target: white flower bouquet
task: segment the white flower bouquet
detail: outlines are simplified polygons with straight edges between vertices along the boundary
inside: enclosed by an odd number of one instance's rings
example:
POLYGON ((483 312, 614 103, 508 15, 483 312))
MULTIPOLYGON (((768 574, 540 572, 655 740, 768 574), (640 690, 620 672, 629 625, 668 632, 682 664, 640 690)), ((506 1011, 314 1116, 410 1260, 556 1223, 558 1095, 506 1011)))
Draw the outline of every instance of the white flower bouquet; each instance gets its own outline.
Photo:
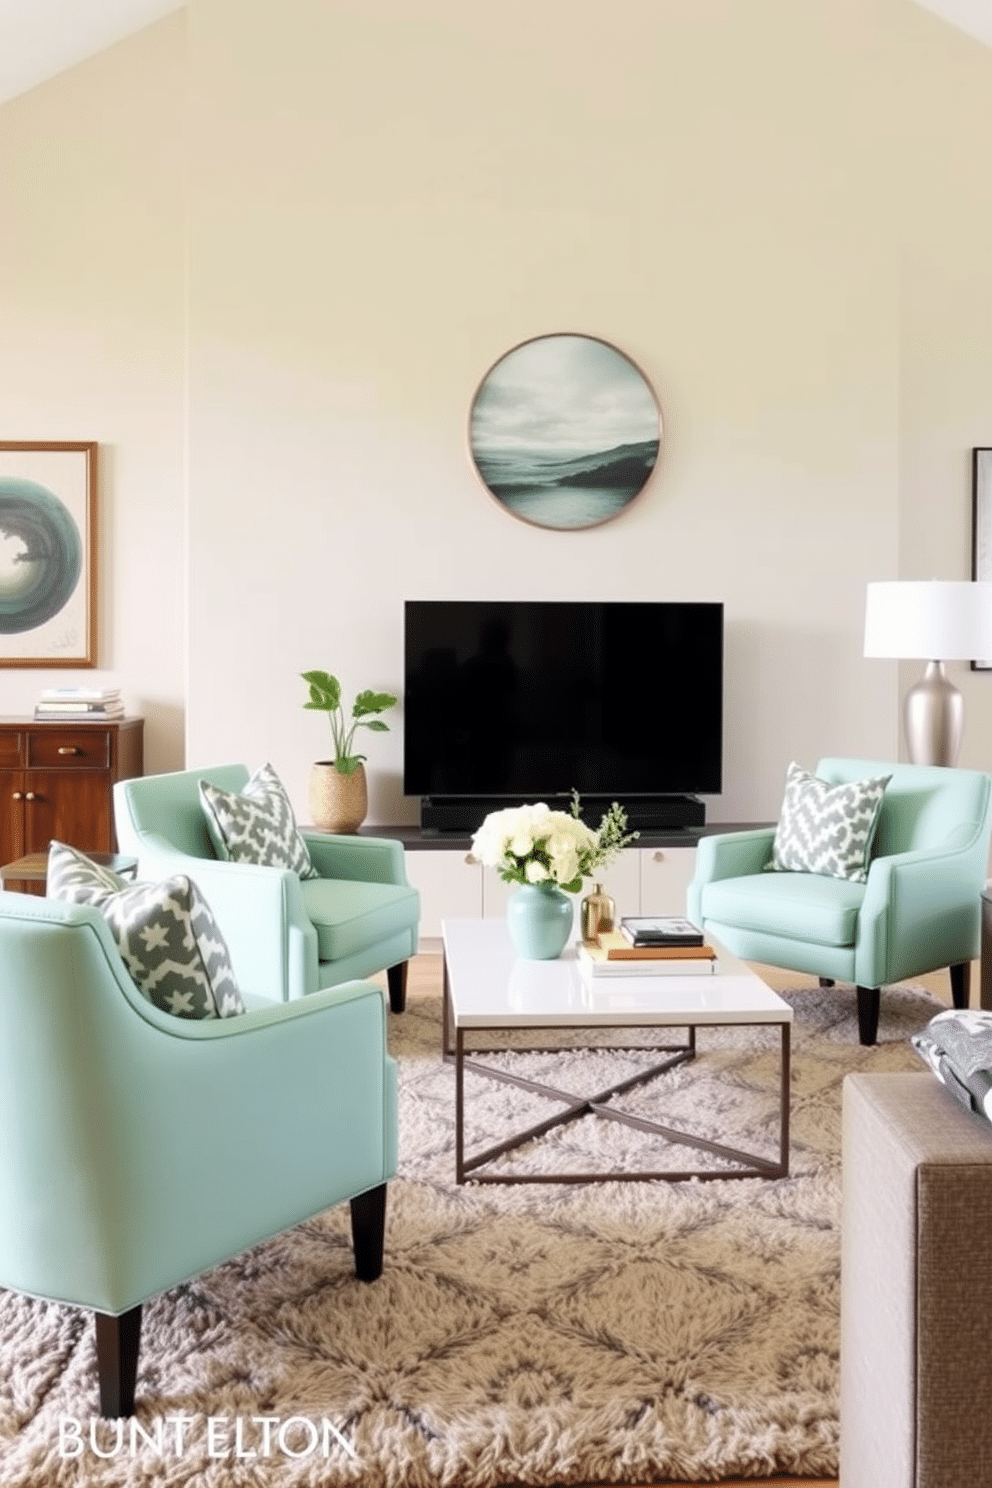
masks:
POLYGON ((579 818, 579 794, 573 792, 571 813, 550 809, 545 803, 509 808, 488 814, 473 837, 471 855, 475 861, 495 869, 504 882, 522 884, 550 884, 572 894, 580 889, 585 876, 610 862, 637 833, 625 834, 626 815, 616 802, 604 816, 597 831, 590 828, 579 818))

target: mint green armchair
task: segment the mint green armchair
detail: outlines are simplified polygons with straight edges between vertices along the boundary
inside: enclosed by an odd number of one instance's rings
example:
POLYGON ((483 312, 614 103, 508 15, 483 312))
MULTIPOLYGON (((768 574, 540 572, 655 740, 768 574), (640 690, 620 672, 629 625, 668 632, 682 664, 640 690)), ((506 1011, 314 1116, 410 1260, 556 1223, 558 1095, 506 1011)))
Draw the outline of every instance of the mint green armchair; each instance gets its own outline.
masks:
POLYGON ((825 757, 816 767, 814 774, 832 785, 889 773, 892 777, 884 793, 866 884, 812 874, 764 871, 771 858, 774 828, 705 837, 699 842, 695 875, 687 894, 687 915, 738 957, 818 976, 824 986, 841 980, 856 985, 860 1041, 876 1043, 881 986, 948 966, 955 1006, 968 1006, 971 961, 979 952, 980 896, 987 877, 992 814, 992 778, 983 772, 825 757))
POLYGON ((381 1273, 387 1180, 395 1173, 397 1150, 396 1069, 386 1050, 386 1009, 380 988, 354 982, 287 1003, 267 1003, 240 1016, 198 1022, 162 1013, 136 991, 100 914, 92 908, 20 894, 0 892, 0 1286, 95 1312, 101 1413, 125 1416, 133 1411, 142 1303, 261 1241, 348 1199, 357 1276, 369 1282, 381 1273))
POLYGON ((403 845, 393 840, 302 832, 319 878, 302 881, 290 870, 217 860, 208 834, 197 790, 201 778, 231 793, 241 792, 250 774, 241 764, 135 778, 119 782, 114 791, 115 826, 120 851, 139 859, 139 878, 157 880, 182 872, 196 882, 212 911, 228 945, 234 970, 242 988, 279 1000, 290 1000, 339 983, 386 970, 391 1008, 398 1013, 405 1007, 407 961, 417 951, 420 910, 419 892, 407 883, 403 845))

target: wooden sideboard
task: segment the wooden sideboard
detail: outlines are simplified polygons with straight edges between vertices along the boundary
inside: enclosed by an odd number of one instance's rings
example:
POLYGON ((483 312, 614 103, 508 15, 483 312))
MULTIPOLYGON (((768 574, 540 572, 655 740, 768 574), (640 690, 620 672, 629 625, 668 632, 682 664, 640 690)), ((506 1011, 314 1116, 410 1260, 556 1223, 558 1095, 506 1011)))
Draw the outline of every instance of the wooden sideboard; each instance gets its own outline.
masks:
POLYGON ((109 852, 116 851, 112 791, 116 781, 143 774, 143 718, 90 721, 65 720, 38 722, 26 719, 0 718, 0 863, 7 864, 27 853, 44 851, 53 838, 81 848, 109 852))

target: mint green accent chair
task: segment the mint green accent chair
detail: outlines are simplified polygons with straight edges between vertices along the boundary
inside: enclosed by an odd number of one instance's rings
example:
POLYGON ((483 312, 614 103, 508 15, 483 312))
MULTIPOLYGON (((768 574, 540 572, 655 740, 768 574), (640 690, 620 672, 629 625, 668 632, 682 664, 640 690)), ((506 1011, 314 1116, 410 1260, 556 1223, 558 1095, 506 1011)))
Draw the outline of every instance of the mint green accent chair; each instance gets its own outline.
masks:
POLYGON ((139 878, 157 881, 182 872, 196 883, 211 909, 227 943, 240 987, 279 1000, 289 1000, 344 982, 386 970, 391 1008, 400 1013, 405 1005, 408 958, 417 951, 420 910, 419 892, 407 882, 403 844, 389 839, 301 832, 320 878, 302 880, 289 870, 218 860, 210 840, 197 789, 201 778, 229 792, 240 793, 250 775, 243 764, 132 778, 114 788, 114 812, 119 851, 137 857, 139 878))
POLYGON ((357 1277, 370 1282, 381 1274, 387 1180, 396 1172, 397 1097, 394 1061, 387 1054, 385 1001, 378 987, 353 981, 288 1003, 267 1001, 239 1016, 203 1021, 176 1018, 155 1008, 136 990, 98 910, 34 896, 0 893, 0 1286, 95 1312, 101 1412, 110 1417, 133 1412, 142 1304, 226 1259, 348 1199, 357 1277))
POLYGON ((857 988, 860 1041, 876 1043, 881 986, 948 967, 955 1006, 968 1006, 971 962, 979 953, 980 896, 987 877, 992 814, 992 778, 985 772, 827 757, 816 766, 815 775, 833 785, 884 774, 893 776, 884 793, 866 884, 859 884, 815 874, 765 871, 771 860, 775 827, 701 838, 698 848, 695 875, 687 891, 687 915, 710 936, 740 958, 818 976, 823 985, 849 981, 857 988))

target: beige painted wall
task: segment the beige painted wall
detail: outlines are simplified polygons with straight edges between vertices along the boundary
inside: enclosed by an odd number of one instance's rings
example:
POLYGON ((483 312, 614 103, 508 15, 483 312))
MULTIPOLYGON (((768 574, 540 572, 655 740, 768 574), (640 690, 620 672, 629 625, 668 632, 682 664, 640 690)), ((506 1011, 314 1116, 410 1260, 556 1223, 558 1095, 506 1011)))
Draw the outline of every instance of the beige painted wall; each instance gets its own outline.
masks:
POLYGON ((129 710, 146 716, 146 769, 174 768, 182 764, 184 745, 184 502, 183 485, 185 16, 180 13, 0 107, 0 439, 99 441, 99 649, 97 670, 0 669, 0 714, 30 714, 41 687, 112 679, 121 685, 129 710))
MULTIPOLYGON (((893 168, 899 173, 902 264, 900 387, 900 566, 891 576, 952 579, 971 576, 971 451, 974 446, 992 446, 992 200, 987 189, 988 140, 992 137, 992 51, 911 5, 899 34, 902 51, 901 148, 894 153, 893 168)), ((961 765, 992 769, 992 674, 960 663, 946 669, 965 697, 966 719, 961 765)), ((906 662, 898 668, 903 692, 922 676, 922 666, 906 662)))
MULTIPOLYGON (((775 812, 788 759, 893 751, 893 687, 859 658, 864 581, 898 562, 897 285, 880 181, 887 92, 876 85, 885 10, 860 0, 673 0, 606 7, 591 0, 510 0, 496 8, 442 0, 336 4, 192 0, 190 232, 190 760, 270 757, 301 801, 308 764, 325 747, 321 720, 302 711, 299 670, 324 665, 349 686, 401 687, 401 607, 404 597, 718 597, 727 603, 726 789, 711 816, 775 812), (465 455, 465 419, 478 378, 514 342, 556 329, 586 331, 614 341, 646 370, 665 409, 667 447, 652 486, 622 520, 585 533, 542 532, 511 519, 482 490, 465 455)), ((400 739, 373 740, 373 817, 412 815, 400 792, 400 739)))
MULTIPOLYGON (((150 768, 181 763, 182 623, 188 615, 188 761, 272 759, 304 816, 308 763, 326 750, 325 723, 301 708, 303 668, 337 669, 347 687, 401 687, 401 601, 409 596, 718 597, 728 606, 726 788, 711 818, 775 814, 786 762, 835 752, 890 756, 899 749, 897 667, 860 657, 864 585, 870 577, 967 574, 969 448, 989 442, 991 212, 981 182, 992 54, 905 0, 637 0, 607 8, 588 0, 509 0, 498 8, 449 1, 193 0, 188 10, 0 110, 3 231, 0 235, 0 390, 13 437, 96 437, 109 446, 104 463, 104 662, 150 719, 150 768), (477 379, 515 341, 563 328, 605 336, 631 355, 652 379, 665 413, 666 447, 657 475, 625 517, 591 532, 549 533, 513 521, 485 494, 469 463, 464 428, 477 379), (188 403, 189 577, 183 600, 182 424, 184 385, 188 403), (188 366, 184 368, 183 248, 189 255, 188 366)), ((400 790, 401 742, 396 729, 371 742, 374 821, 415 816, 400 790)), ((992 759, 992 678, 964 674, 971 712, 965 763, 992 759)), ((0 711, 23 711, 49 676, 0 671, 0 711)))

